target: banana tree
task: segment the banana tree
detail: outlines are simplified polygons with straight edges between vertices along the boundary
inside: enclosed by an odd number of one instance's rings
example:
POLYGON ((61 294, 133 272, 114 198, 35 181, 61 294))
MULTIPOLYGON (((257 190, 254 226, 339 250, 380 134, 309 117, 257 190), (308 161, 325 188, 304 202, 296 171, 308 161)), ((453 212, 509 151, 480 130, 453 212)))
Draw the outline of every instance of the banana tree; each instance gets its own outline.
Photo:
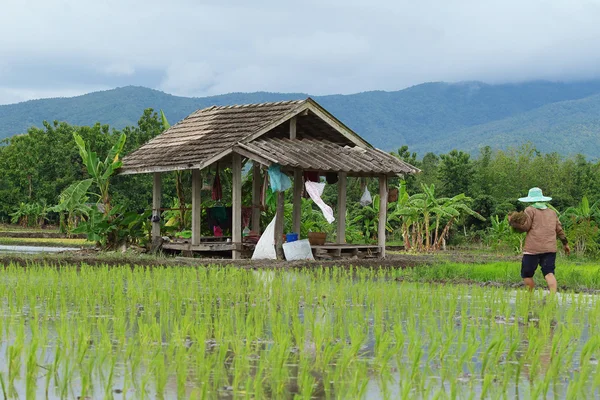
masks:
POLYGON ((418 208, 414 206, 414 197, 410 197, 406 189, 406 184, 403 180, 398 187, 398 199, 393 208, 389 214, 388 221, 389 223, 396 222, 400 223, 402 236, 405 249, 410 250, 415 242, 415 240, 411 240, 411 227, 413 234, 416 234, 415 226, 419 218, 420 212, 418 208))
POLYGON ((436 224, 435 239, 433 247, 435 250, 439 250, 440 246, 447 236, 453 224, 460 218, 467 215, 474 217, 485 222, 485 218, 475 211, 471 209, 468 205, 472 200, 463 194, 459 194, 459 195, 446 199, 442 203, 441 201, 435 209, 440 210, 436 214, 436 224), (439 222, 441 217, 446 217, 449 219, 438 237, 439 222))
POLYGON ((433 184, 429 186, 421 184, 422 192, 409 196, 402 184, 399 188, 399 198, 395 209, 391 215, 391 220, 401 220, 406 249, 412 248, 425 251, 436 250, 440 248, 454 222, 463 215, 471 215, 479 219, 484 218, 467 206, 471 199, 462 194, 449 198, 437 198, 435 194, 435 187, 433 184), (440 232, 441 223, 446 220, 444 227, 440 232), (409 228, 413 231, 409 237, 408 232, 409 228))
POLYGON ((88 216, 91 208, 85 204, 88 199, 88 191, 93 181, 92 178, 76 182, 67 187, 59 196, 59 203, 55 206, 50 208, 50 211, 56 212, 60 214, 61 230, 64 230, 70 234, 77 224, 77 220, 84 216, 88 216), (68 214, 67 215, 66 221, 63 220, 64 213, 68 214))
POLYGON ((110 205, 109 182, 110 178, 117 169, 121 167, 122 163, 119 158, 119 155, 123 149, 126 139, 126 134, 121 134, 116 142, 109 151, 104 161, 100 161, 96 153, 90 150, 82 138, 77 133, 73 133, 73 135, 83 162, 94 184, 96 184, 99 190, 99 200, 103 207, 103 212, 105 216, 109 215, 111 206, 110 205))
MULTIPOLYGON (((377 237, 379 221, 379 195, 374 195, 371 204, 361 208, 359 215, 354 218, 351 222, 353 224, 359 223, 362 227, 365 240, 376 239, 377 237)), ((388 219, 386 222, 385 227, 386 231, 391 232, 393 231, 388 219)), ((393 205, 388 204, 388 208, 393 205)))
POLYGON ((600 235, 598 225, 600 221, 600 201, 590 205, 588 198, 585 195, 578 206, 567 208, 561 216, 560 219, 565 228, 570 241, 574 244, 574 251, 580 254, 587 252, 597 252, 599 248, 598 240, 600 235))

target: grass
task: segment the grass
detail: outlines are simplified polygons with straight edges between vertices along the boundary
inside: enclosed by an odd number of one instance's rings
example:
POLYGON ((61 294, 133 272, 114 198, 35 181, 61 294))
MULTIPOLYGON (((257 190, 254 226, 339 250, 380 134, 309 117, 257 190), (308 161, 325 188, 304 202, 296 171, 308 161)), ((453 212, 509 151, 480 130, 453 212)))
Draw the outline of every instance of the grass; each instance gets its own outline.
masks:
MULTIPOLYGON (((65 265, 58 268, 34 262, 26 267, 6 265, 0 281, 0 340, 6 350, 0 353, 0 386, 8 399, 26 392, 30 398, 59 397, 109 397, 120 391, 133 398, 439 398, 483 398, 544 397, 575 398, 599 396, 600 372, 596 361, 600 355, 600 296, 569 293, 544 297, 544 293, 473 285, 447 285, 422 281, 428 276, 436 280, 445 276, 512 279, 513 265, 476 266, 470 268, 454 265, 421 269, 316 268, 300 270, 253 270, 225 267, 168 267, 162 268, 65 265)), ((590 265, 566 265, 561 267, 582 279, 591 279, 590 265)))
MULTIPOLYGON (((507 286, 521 285, 522 281, 520 274, 520 262, 494 262, 482 264, 465 264, 446 262, 438 264, 395 270, 394 275, 397 279, 418 282, 472 283, 495 283, 507 286)), ((564 258, 558 258, 555 274, 560 289, 577 291, 594 290, 600 290, 600 264, 588 261, 584 262, 578 262, 568 261, 564 258)), ((545 283, 539 267, 534 277, 537 285, 545 287, 545 283)))
POLYGON ((54 226, 46 229, 44 229, 37 227, 24 227, 20 225, 12 224, 4 224, 0 223, 0 232, 32 232, 39 233, 54 232, 58 232, 58 227, 54 226))

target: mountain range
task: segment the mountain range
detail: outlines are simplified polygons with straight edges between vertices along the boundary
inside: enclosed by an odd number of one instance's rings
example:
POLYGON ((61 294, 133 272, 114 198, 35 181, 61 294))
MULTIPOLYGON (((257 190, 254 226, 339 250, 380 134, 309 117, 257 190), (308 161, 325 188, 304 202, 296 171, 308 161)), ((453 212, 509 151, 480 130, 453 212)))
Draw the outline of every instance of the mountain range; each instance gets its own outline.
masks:
MULTIPOLYGON (((394 92, 374 91, 348 95, 311 96, 324 107, 375 146, 390 151, 406 145, 421 156, 427 152, 442 153, 457 149, 476 154, 483 145, 501 149, 530 142, 539 150, 545 152, 557 152, 565 156, 580 153, 592 159, 600 159, 600 80, 567 83, 542 81, 495 85, 477 82, 443 83, 427 83, 394 92)), ((308 93, 235 93, 210 97, 192 98, 175 96, 156 90, 140 87, 129 86, 67 98, 42 99, 0 106, 0 139, 24 132, 31 126, 41 126, 42 121, 64 121, 77 125, 89 125, 98 122, 117 128, 136 124, 145 108, 163 109, 170 122, 178 121, 198 109, 214 105, 244 104, 306 98, 308 93)))

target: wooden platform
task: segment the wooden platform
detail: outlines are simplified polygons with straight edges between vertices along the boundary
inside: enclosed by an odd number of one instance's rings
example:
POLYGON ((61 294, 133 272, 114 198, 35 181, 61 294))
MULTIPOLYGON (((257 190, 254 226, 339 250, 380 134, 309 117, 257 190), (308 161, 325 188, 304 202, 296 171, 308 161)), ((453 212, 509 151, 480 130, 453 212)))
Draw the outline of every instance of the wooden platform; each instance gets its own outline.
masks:
MULTIPOLYGON (((256 245, 249 243, 235 243, 228 241, 228 237, 208 238, 201 238, 201 243, 196 245, 191 245, 191 239, 176 239, 170 242, 163 243, 162 248, 167 251, 182 252, 183 256, 192 257, 195 253, 204 256, 213 256, 229 258, 233 250, 238 250, 242 252, 244 258, 250 258, 256 245)), ((331 259, 352 258, 356 259, 373 258, 377 258, 381 256, 381 250, 379 246, 373 245, 335 244, 326 243, 325 245, 315 245, 311 246, 312 251, 315 259, 331 259)))
POLYGON ((378 245, 365 245, 343 244, 326 244, 324 245, 315 245, 311 246, 315 259, 349 258, 375 258, 380 257, 381 249, 378 245))
POLYGON ((240 250, 245 257, 250 257, 256 245, 247 243, 233 243, 229 237, 222 237, 214 238, 208 237, 206 238, 202 237, 200 244, 194 245, 191 244, 191 239, 178 239, 168 242, 164 242, 162 245, 162 249, 166 251, 177 252, 182 252, 182 255, 188 257, 193 257, 195 253, 202 256, 211 256, 221 258, 231 258, 233 250, 240 250))

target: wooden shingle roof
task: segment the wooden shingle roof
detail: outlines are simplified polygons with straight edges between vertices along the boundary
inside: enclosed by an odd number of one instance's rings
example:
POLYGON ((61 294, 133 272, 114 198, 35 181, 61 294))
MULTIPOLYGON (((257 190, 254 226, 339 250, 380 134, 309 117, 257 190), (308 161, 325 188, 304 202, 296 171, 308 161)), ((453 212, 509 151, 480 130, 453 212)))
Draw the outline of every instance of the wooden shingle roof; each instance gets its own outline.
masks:
MULTIPOLYGON (((346 145, 342 146, 327 140, 276 138, 256 139, 248 144, 238 144, 242 152, 247 151, 264 159, 263 163, 275 163, 285 167, 326 172, 345 172, 351 175, 411 174, 419 172, 419 170, 394 156, 376 148, 346 145)), ((252 158, 251 154, 247 155, 252 158)))
POLYGON ((277 163, 289 167, 298 167, 309 170, 348 172, 360 175, 393 174, 402 174, 418 172, 418 170, 393 156, 375 148, 309 98, 304 100, 231 106, 215 106, 196 111, 135 151, 123 158, 123 166, 118 173, 129 174, 205 168, 235 152, 265 164, 277 163), (297 139, 289 139, 289 120, 297 116, 297 139))

